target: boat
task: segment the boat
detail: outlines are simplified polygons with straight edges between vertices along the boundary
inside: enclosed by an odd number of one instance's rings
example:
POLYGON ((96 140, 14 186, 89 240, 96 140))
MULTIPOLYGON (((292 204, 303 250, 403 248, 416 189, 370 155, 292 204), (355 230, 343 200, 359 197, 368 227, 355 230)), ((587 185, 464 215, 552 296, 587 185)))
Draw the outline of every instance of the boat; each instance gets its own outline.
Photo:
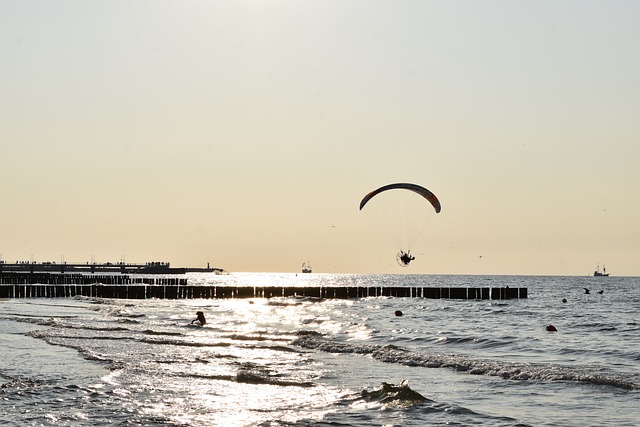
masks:
POLYGON ((598 277, 605 277, 609 276, 609 273, 606 272, 606 268, 603 264, 603 268, 601 272, 600 269, 599 265, 598 263, 595 272, 594 270, 593 276, 598 277))
POLYGON ((302 273, 310 273, 312 272, 312 268, 309 262, 307 261, 302 264, 302 273))

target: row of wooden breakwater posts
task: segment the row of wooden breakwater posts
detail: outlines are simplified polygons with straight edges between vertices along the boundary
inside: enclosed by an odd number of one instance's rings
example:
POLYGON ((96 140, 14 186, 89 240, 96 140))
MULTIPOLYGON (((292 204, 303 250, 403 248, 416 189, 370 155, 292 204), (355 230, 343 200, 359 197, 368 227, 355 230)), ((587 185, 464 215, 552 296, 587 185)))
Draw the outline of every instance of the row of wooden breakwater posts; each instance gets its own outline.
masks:
POLYGON ((511 288, 507 287, 493 288, 439 287, 366 287, 348 286, 310 287, 274 286, 261 287, 245 286, 221 286, 189 285, 186 278, 175 278, 157 277, 149 278, 124 276, 64 275, 58 274, 48 278, 53 282, 46 283, 47 275, 39 278, 26 275, 14 276, 0 273, 0 298, 65 298, 79 296, 101 298, 126 299, 200 299, 251 298, 298 297, 345 299, 371 297, 406 297, 436 299, 477 299, 486 300, 527 298, 527 288, 511 288))

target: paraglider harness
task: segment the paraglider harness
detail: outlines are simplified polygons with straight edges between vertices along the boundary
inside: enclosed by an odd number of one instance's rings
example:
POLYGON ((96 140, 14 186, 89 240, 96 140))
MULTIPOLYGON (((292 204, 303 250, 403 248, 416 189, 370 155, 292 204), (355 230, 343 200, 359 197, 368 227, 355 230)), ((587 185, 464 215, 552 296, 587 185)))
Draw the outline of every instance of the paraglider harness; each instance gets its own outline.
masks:
POLYGON ((405 252, 401 250, 397 255, 396 258, 399 265, 403 267, 407 267, 412 260, 415 260, 415 257, 410 254, 410 251, 405 252))

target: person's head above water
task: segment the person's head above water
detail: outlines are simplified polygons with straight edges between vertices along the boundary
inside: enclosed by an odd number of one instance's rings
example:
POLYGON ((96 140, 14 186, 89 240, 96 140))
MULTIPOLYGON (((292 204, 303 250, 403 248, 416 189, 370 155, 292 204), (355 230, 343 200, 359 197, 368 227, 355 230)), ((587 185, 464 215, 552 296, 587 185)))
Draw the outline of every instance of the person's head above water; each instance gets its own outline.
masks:
POLYGON ((191 324, 192 324, 197 321, 201 324, 199 325, 204 325, 206 324, 206 320, 203 312, 201 311, 197 311, 196 314, 197 318, 193 320, 192 320, 191 324))

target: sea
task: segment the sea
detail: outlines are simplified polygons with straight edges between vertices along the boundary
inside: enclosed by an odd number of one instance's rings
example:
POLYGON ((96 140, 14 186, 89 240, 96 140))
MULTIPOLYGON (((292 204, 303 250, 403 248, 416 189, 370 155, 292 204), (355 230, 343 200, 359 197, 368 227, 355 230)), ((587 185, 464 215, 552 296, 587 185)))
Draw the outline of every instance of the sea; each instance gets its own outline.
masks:
POLYGON ((159 300, 98 299, 85 297, 8 299, 0 300, 0 426, 492 426, 640 426, 640 277, 587 277, 435 275, 404 275, 233 273, 226 275, 188 274, 189 284, 227 286, 331 286, 528 287, 528 299, 470 300, 376 297, 352 299, 282 298, 159 300), (190 323, 201 310, 208 321, 203 327, 190 323))

